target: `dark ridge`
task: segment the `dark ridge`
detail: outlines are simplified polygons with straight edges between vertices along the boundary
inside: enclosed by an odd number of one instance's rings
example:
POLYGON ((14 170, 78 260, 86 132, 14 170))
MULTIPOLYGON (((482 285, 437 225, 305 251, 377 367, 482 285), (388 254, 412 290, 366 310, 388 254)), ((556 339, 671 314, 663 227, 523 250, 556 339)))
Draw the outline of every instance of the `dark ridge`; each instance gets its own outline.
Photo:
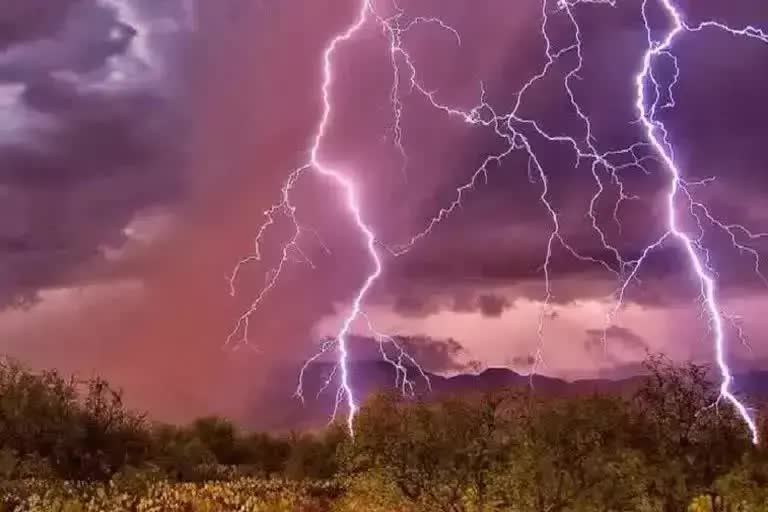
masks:
MULTIPOLYGON (((534 391, 548 397, 582 395, 598 393, 613 394, 630 397, 643 381, 642 375, 619 379, 586 379, 571 381, 540 375, 528 376, 503 368, 490 368, 476 374, 462 374, 449 377, 427 374, 431 384, 431 390, 416 368, 409 368, 409 376, 415 385, 415 395, 426 399, 451 394, 489 391, 497 389, 532 387, 534 391)), ((318 392, 331 374, 334 364, 327 362, 318 362, 309 366, 304 374, 305 392, 305 403, 287 396, 268 416, 273 419, 262 428, 280 432, 320 428, 328 423, 329 416, 334 407, 336 385, 332 384, 318 396, 318 392)), ((391 365, 381 361, 353 362, 349 369, 350 380, 357 394, 356 398, 359 403, 375 392, 397 389, 397 373, 391 365)), ((768 398, 768 371, 756 371, 735 376, 733 390, 753 402, 768 398)), ((346 414, 342 407, 339 414, 346 414)))

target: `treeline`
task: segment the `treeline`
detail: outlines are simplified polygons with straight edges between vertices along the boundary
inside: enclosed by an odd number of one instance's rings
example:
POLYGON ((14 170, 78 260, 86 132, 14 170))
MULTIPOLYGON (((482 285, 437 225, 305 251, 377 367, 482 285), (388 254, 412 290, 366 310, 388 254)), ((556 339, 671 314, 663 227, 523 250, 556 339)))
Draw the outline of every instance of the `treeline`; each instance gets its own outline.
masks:
MULTIPOLYGON (((510 510, 525 512, 647 511, 676 512, 688 510, 746 512, 768 511, 768 452, 751 441, 749 432, 728 403, 718 398, 718 388, 708 378, 706 368, 695 365, 676 366, 660 356, 647 361, 648 375, 632 398, 600 395, 545 400, 527 389, 471 394, 425 402, 411 400, 394 393, 377 395, 364 404, 355 422, 354 439, 341 427, 330 427, 320 434, 279 437, 241 432, 222 418, 205 418, 183 427, 151 424, 143 417, 126 410, 120 394, 99 378, 81 384, 52 372, 34 375, 11 363, 0 367, 0 479, 45 478, 112 481, 137 473, 146 478, 175 481, 232 480, 243 476, 303 480, 334 480, 344 492, 338 499, 352 509, 369 510, 479 511, 510 510)), ((760 430, 768 437, 763 421, 760 430)))
MULTIPOLYGON (((390 488, 393 495, 423 510, 604 511, 768 511, 768 451, 752 443, 748 429, 729 404, 721 398, 705 367, 694 365, 676 366, 659 355, 645 362, 649 374, 631 399, 600 395, 543 401, 527 390, 459 397, 434 403, 411 404, 394 395, 378 397, 368 403, 357 418, 355 442, 349 445, 344 467, 353 475, 366 475, 366 480, 379 482, 372 489, 390 488)), ((768 436, 764 422, 760 423, 763 436, 768 436)))
POLYGON ((230 421, 216 417, 202 418, 186 426, 152 423, 146 417, 125 407, 121 392, 111 387, 107 381, 98 377, 83 381, 65 377, 55 371, 33 373, 15 362, 3 361, 0 365, 0 479, 51 478, 74 481, 107 481, 119 474, 140 472, 150 478, 183 481, 200 481, 246 475, 262 477, 283 476, 298 479, 329 479, 337 472, 334 453, 346 435, 340 428, 328 430, 320 435, 300 434, 276 437, 261 433, 242 433, 230 421))

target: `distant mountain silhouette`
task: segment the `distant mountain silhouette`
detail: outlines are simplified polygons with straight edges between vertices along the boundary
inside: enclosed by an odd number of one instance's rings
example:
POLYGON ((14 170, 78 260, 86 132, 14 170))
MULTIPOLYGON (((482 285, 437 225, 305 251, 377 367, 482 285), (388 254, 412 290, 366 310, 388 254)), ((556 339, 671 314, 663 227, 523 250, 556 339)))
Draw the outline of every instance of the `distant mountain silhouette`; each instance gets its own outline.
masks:
MULTIPOLYGON (((534 392, 547 396, 574 396, 598 393, 606 393, 629 396, 642 384, 643 376, 636 376, 617 380, 603 379, 587 379, 571 381, 540 375, 528 376, 503 368, 489 368, 477 374, 463 374, 451 377, 429 374, 430 388, 417 370, 410 368, 408 377, 415 383, 415 393, 428 399, 433 396, 508 388, 533 387, 534 392)), ((299 399, 281 401, 269 414, 269 421, 262 427, 269 430, 278 431, 317 429, 327 424, 335 403, 337 386, 333 382, 323 393, 317 394, 334 370, 332 363, 319 362, 308 366, 304 376, 305 399, 303 404, 299 399)), ((394 368, 386 362, 355 362, 350 365, 350 379, 356 393, 356 399, 359 403, 375 392, 396 389, 398 375, 394 368)), ((757 371, 737 376, 733 387, 736 392, 757 401, 768 397, 768 371, 757 371)), ((346 411, 342 404, 338 414, 345 415, 346 411)))

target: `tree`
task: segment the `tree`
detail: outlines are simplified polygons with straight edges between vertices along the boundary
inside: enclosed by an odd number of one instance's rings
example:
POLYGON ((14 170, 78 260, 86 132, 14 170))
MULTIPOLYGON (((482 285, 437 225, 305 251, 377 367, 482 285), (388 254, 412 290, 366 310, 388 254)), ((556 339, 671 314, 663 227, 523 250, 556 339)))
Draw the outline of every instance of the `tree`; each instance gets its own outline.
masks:
POLYGON ((496 485, 504 499, 504 506, 516 510, 534 512, 626 510, 641 510, 647 472, 642 454, 631 448, 632 427, 630 409, 622 399, 597 395, 545 403, 529 402, 518 416, 513 433, 514 440, 511 444, 511 456, 496 485))
POLYGON ((34 375, 13 361, 2 361, 0 365, 0 448, 11 450, 20 458, 32 455, 38 455, 56 462, 67 450, 67 443, 74 433, 77 423, 77 395, 74 381, 64 379, 55 372, 45 372, 34 375))
POLYGON ((708 508, 707 512, 718 510, 732 512, 768 512, 768 467, 765 460, 760 460, 753 457, 745 457, 745 460, 725 475, 718 478, 714 485, 717 492, 716 501, 713 501, 712 496, 705 496, 704 502, 708 508))
POLYGON ((707 367, 691 363, 678 367, 662 356, 653 356, 645 364, 650 374, 636 395, 634 402, 638 426, 637 448, 643 451, 655 470, 650 492, 662 501, 665 511, 684 510, 694 497, 701 495, 708 496, 713 510, 719 510, 720 493, 716 485, 718 478, 731 472, 740 462, 743 456, 752 449, 747 430, 730 405, 721 400, 715 387, 709 379, 707 367))
POLYGON ((38 468, 43 461, 63 478, 79 480, 106 480, 125 465, 142 463, 148 455, 149 440, 143 417, 128 411, 124 406, 121 393, 111 388, 105 380, 97 378, 84 382, 85 393, 78 393, 78 383, 74 378, 66 379, 53 370, 35 374, 13 362, 6 361, 0 364, 0 450, 13 454, 17 460, 24 462, 20 467, 29 466, 28 461, 33 461, 38 468))
POLYGON ((356 436, 345 457, 345 469, 352 474, 368 474, 372 478, 391 483, 410 503, 446 511, 461 511, 483 506, 492 500, 490 485, 494 469, 505 457, 504 417, 501 413, 506 398, 502 395, 484 395, 478 400, 445 399, 435 403, 409 402, 394 394, 383 394, 375 397, 364 406, 355 422, 356 436))
POLYGON ((264 476, 268 478, 279 473, 283 472, 290 452, 290 444, 287 440, 280 438, 276 438, 264 433, 255 433, 248 436, 243 440, 244 448, 247 453, 246 464, 254 468, 264 476))
POLYGON ((201 466, 215 464, 216 458, 209 448, 203 443, 199 437, 192 435, 191 430, 169 425, 156 425, 153 430, 152 437, 154 447, 152 461, 156 464, 171 478, 184 481, 192 481, 200 479, 201 475, 200 470, 201 466))
POLYGON ((112 388, 106 380, 96 377, 85 382, 86 392, 79 415, 77 438, 72 440, 74 450, 68 455, 70 467, 69 473, 76 479, 95 480, 106 480, 126 466, 138 466, 144 463, 150 455, 150 440, 144 417, 128 410, 123 403, 122 392, 112 388))
POLYGON ((228 465, 242 464, 245 460, 247 454, 242 448, 237 430, 233 423, 225 419, 213 416, 199 419, 193 422, 190 428, 190 434, 199 439, 202 444, 206 446, 214 456, 219 464, 228 465))
POLYGON ((289 478, 297 480, 308 479, 330 479, 338 472, 338 464, 337 453, 340 447, 348 438, 346 430, 338 425, 332 425, 320 436, 308 434, 293 434, 288 444, 289 449, 285 464, 285 475, 289 478))

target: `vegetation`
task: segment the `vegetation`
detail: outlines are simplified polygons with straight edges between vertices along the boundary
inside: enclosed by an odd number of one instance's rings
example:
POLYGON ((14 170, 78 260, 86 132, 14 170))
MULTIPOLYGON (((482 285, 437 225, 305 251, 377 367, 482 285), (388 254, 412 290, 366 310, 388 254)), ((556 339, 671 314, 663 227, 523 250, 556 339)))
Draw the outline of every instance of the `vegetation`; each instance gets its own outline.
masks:
POLYGON ((81 383, 52 372, 34 374, 13 363, 0 364, 0 511, 54 512, 117 511, 267 511, 474 512, 504 510, 523 512, 683 511, 708 512, 768 512, 768 451, 752 445, 741 421, 726 404, 718 403, 717 389, 708 381, 706 369, 696 365, 675 366, 660 356, 647 361, 649 375, 632 398, 598 395, 545 400, 525 390, 507 390, 419 401, 392 394, 379 394, 368 401, 356 419, 354 440, 336 425, 317 435, 295 434, 283 437, 244 433, 222 418, 203 418, 187 426, 155 425, 124 407, 121 395, 100 378, 81 383))

